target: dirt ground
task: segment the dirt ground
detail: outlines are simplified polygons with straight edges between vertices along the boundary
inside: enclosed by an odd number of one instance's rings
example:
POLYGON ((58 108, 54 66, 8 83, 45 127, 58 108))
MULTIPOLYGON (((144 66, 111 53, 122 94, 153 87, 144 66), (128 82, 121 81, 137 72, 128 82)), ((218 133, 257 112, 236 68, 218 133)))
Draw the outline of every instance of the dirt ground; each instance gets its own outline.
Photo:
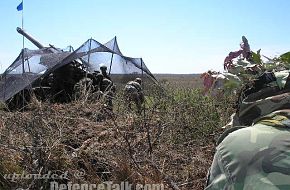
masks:
MULTIPOLYGON (((212 161, 216 139, 221 131, 215 131, 210 134, 194 134, 203 132, 202 127, 206 127, 194 120, 194 115, 201 114, 200 109, 186 108, 187 104, 179 104, 172 106, 175 112, 163 107, 166 113, 161 109, 162 105, 157 105, 147 110, 146 117, 126 110, 121 104, 112 112, 106 108, 102 102, 86 104, 80 101, 67 104, 56 104, 42 103, 35 100, 25 112, 7 112, 1 111, 0 140, 0 170, 2 175, 14 173, 46 173, 50 171, 62 173, 68 171, 69 179, 57 181, 64 183, 71 181, 75 183, 101 183, 105 181, 112 181, 116 183, 127 181, 133 184, 163 184, 165 189, 196 190, 203 189, 206 181, 206 175, 212 161), (188 120, 180 116, 182 109, 186 109, 188 120), (195 135, 203 138, 188 138, 188 131, 195 135), (83 172, 83 177, 79 178, 73 175, 78 172, 83 172)), ((50 181, 21 179, 14 181, 0 177, 0 189, 26 188, 35 189, 48 189, 50 181)), ((158 80, 162 83, 167 83, 172 86, 200 86, 200 81, 198 75, 157 75, 158 80)), ((216 105, 209 105, 211 109, 216 109, 216 105)))

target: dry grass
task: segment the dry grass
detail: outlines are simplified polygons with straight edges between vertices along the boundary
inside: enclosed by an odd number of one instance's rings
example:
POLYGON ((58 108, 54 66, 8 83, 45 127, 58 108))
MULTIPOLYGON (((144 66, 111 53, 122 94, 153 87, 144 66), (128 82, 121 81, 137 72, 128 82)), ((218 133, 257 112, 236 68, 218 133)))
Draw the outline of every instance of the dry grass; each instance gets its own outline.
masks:
POLYGON ((160 83, 165 84, 172 86, 171 87, 181 86, 184 88, 193 88, 200 87, 202 86, 202 82, 199 77, 200 77, 200 74, 156 74, 155 76, 160 83))
POLYGON ((2 177, 6 174, 20 173, 45 174, 50 171, 59 174, 68 173, 69 179, 62 179, 56 180, 63 183, 70 181, 77 183, 101 183, 105 181, 112 181, 116 183, 127 181, 133 184, 140 183, 163 183, 166 189, 203 189, 207 171, 210 165, 214 152, 214 144, 222 126, 227 122, 232 111, 231 107, 231 101, 224 97, 217 99, 203 96, 198 89, 180 87, 172 89, 172 85, 164 86, 165 91, 153 92, 147 99, 145 112, 140 115, 134 110, 128 110, 122 99, 122 94, 117 94, 114 100, 114 107, 113 112, 108 109, 102 101, 86 103, 82 100, 73 102, 69 104, 57 104, 41 103, 35 100, 30 105, 27 112, 0 112, 0 174, 0 189, 11 189, 19 187, 34 189, 48 189, 50 180, 17 179, 13 182, 2 177), (83 172, 81 177, 75 175, 83 172))

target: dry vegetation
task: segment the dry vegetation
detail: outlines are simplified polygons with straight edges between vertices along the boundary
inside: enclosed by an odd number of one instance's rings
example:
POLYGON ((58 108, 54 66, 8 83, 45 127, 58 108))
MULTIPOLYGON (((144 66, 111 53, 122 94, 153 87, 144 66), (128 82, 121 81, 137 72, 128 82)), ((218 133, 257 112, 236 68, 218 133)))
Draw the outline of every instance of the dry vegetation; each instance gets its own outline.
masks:
POLYGON ((49 182, 54 179, 17 179, 13 181, 5 178, 5 174, 21 173, 32 174, 46 174, 50 172, 60 174, 67 172, 69 179, 57 179, 55 180, 64 183, 71 181, 75 183, 101 183, 107 181, 118 183, 122 181, 127 181, 133 184, 140 183, 163 183, 166 189, 203 189, 206 178, 206 174, 211 162, 214 151, 214 144, 223 125, 227 122, 232 111, 231 102, 226 97, 212 98, 203 96, 198 88, 187 87, 170 82, 175 80, 163 78, 163 90, 153 91, 147 96, 145 111, 139 116, 135 110, 129 111, 122 100, 122 95, 118 91, 114 101, 114 108, 112 113, 101 101, 95 102, 88 102, 80 100, 67 104, 57 104, 41 103, 35 100, 31 103, 26 112, 9 112, 1 111, 0 132, 0 183, 1 189, 29 188, 34 189, 49 189, 49 182))

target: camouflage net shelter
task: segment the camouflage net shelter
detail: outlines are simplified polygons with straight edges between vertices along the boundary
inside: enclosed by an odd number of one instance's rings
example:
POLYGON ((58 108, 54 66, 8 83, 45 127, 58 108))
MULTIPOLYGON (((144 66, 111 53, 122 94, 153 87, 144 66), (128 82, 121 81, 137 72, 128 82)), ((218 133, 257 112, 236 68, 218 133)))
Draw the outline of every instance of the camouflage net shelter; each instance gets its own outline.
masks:
POLYGON ((17 93, 27 87, 31 87, 32 83, 49 71, 56 65, 61 62, 64 58, 70 54, 69 52, 63 52, 53 53, 49 47, 44 49, 36 50, 23 49, 19 55, 16 59, 5 71, 2 76, 0 83, 0 100, 5 101, 9 99, 17 93))
POLYGON ((57 67, 64 65, 76 59, 81 59, 82 62, 87 69, 87 71, 91 73, 95 71, 95 70, 99 70, 100 65, 104 65, 107 66, 109 74, 112 76, 114 82, 127 82, 127 81, 137 77, 141 77, 145 80, 153 81, 157 82, 154 76, 149 70, 145 64, 142 58, 136 58, 128 57, 123 55, 120 50, 115 36, 113 39, 103 45, 97 41, 93 39, 89 39, 82 45, 62 61, 57 67))
POLYGON ((90 39, 74 51, 67 51, 50 47, 43 48, 36 50, 23 49, 16 59, 6 70, 3 74, 0 83, 0 101, 4 102, 10 99, 24 89, 31 89, 35 87, 45 90, 47 86, 51 85, 52 81, 50 79, 51 75, 59 72, 60 74, 55 84, 62 83, 64 87, 70 82, 74 84, 86 75, 100 69, 100 65, 106 65, 109 73, 114 83, 125 83, 137 77, 143 78, 144 84, 155 84, 157 81, 145 64, 142 58, 135 58, 124 56, 120 50, 115 36, 113 39, 103 45, 94 39, 90 39), (73 68, 74 72, 70 72, 73 68))

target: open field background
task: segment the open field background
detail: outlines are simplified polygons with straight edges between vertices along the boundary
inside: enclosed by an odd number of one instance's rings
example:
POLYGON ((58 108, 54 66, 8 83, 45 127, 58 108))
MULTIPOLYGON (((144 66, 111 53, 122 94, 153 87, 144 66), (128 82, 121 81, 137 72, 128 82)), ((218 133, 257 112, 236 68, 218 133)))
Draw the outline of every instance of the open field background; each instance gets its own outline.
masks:
POLYGON ((146 97, 145 111, 139 114, 134 107, 131 111, 123 100, 122 92, 118 91, 113 100, 114 106, 112 112, 106 105, 106 98, 96 101, 84 98, 68 104, 52 104, 45 102, 40 102, 34 99, 24 112, 15 112, 0 111, 0 189, 14 189, 18 188, 31 189, 49 189, 50 182, 55 181, 63 183, 70 181, 74 183, 102 183, 106 181, 112 181, 116 183, 127 181, 133 184, 162 183, 166 189, 196 190, 203 189, 214 152, 215 142, 222 131, 221 127, 227 123, 233 111, 232 107, 234 100, 221 96, 217 98, 205 96, 201 94, 200 86, 201 82, 198 75, 160 75, 156 76, 164 90, 152 86, 146 97), (63 179, 7 179, 7 174, 46 174, 50 172, 60 174, 67 172, 69 178, 63 179))
POLYGON ((158 81, 162 84, 171 84, 169 85, 173 87, 177 86, 181 86, 187 88, 201 88, 202 86, 202 81, 200 78, 200 74, 154 74, 154 75, 158 81))

